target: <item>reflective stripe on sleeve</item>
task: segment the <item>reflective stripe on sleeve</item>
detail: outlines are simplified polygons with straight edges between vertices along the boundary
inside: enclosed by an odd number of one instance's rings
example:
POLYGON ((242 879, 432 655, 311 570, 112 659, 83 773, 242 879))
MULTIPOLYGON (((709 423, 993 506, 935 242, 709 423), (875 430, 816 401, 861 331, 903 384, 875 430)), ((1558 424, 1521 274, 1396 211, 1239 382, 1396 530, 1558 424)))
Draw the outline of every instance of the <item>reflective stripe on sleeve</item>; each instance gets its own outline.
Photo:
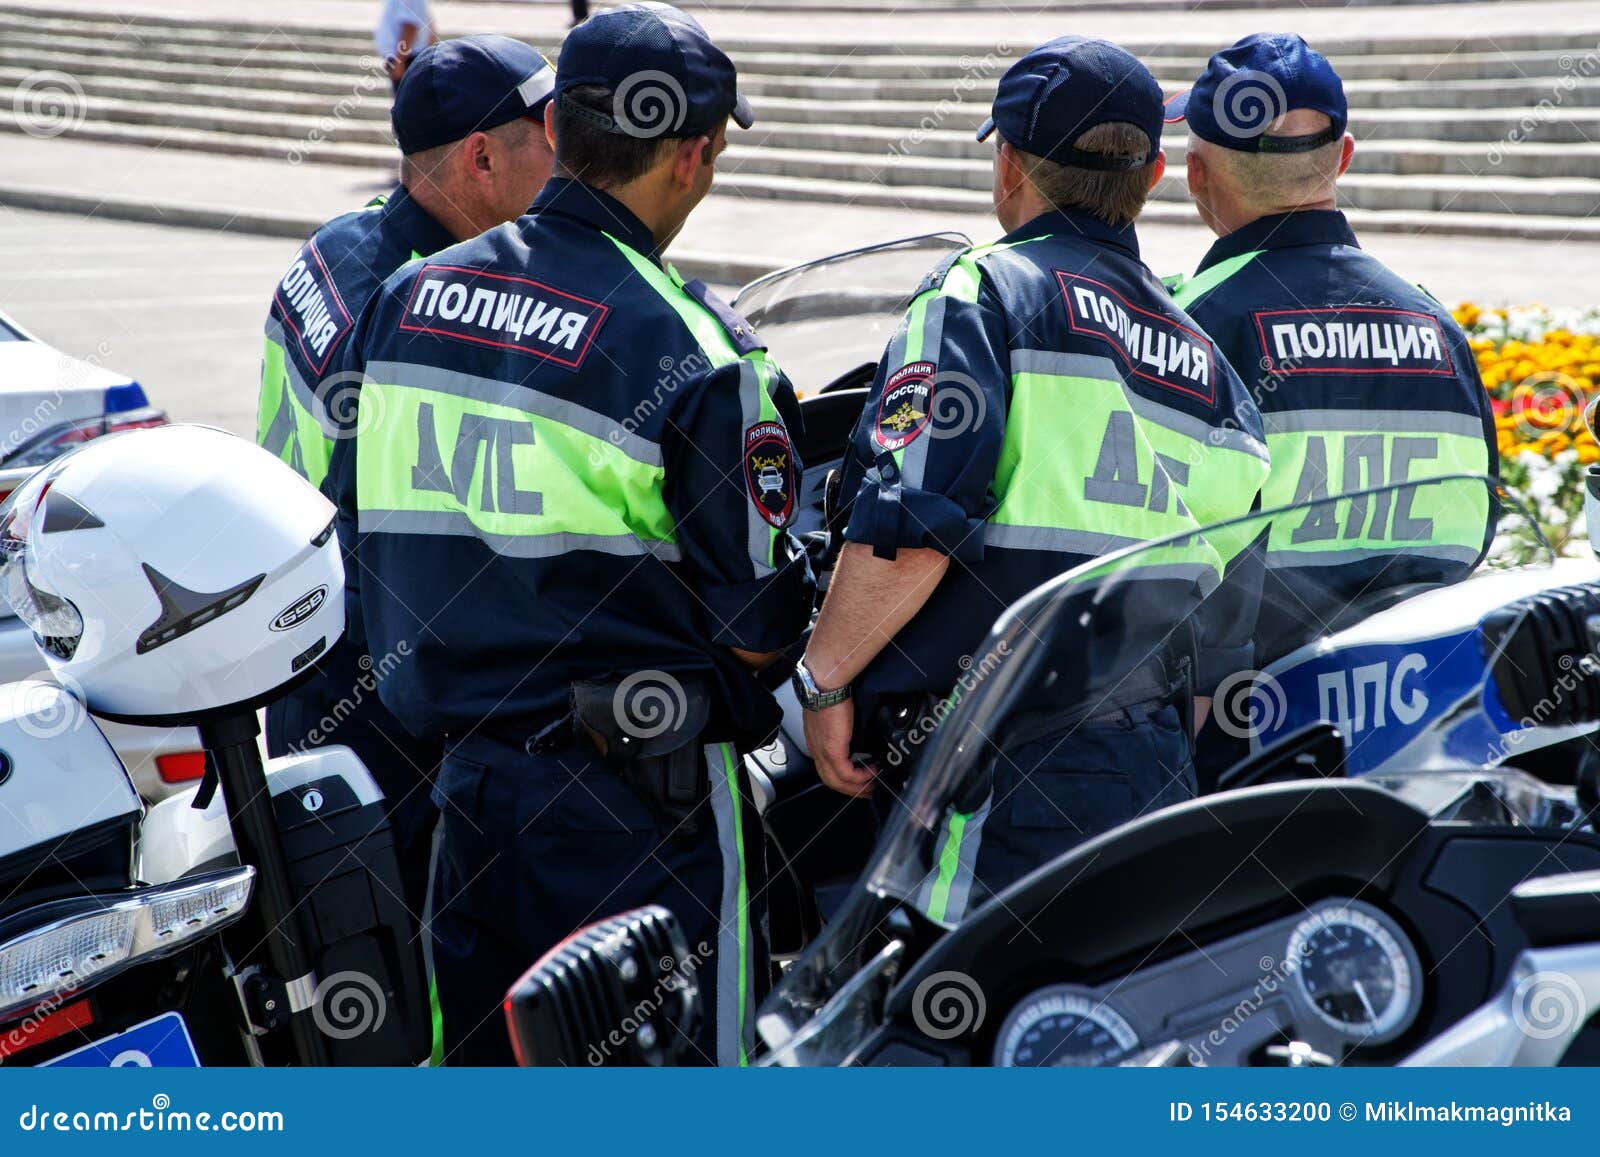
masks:
POLYGON ((730 743, 705 747, 711 788, 711 797, 723 867, 716 966, 716 1064, 729 1067, 746 1066, 753 1039, 748 1007, 750 982, 754 965, 749 923, 749 898, 739 785, 740 764, 730 743))

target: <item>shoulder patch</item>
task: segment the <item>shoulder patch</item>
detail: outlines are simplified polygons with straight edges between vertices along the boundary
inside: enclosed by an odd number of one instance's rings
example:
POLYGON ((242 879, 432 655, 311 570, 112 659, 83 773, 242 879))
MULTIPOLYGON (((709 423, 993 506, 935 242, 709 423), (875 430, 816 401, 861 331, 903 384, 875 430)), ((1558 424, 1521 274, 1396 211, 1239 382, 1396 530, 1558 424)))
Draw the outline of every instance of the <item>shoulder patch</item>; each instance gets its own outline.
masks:
POLYGON ((1256 311, 1252 316, 1263 353, 1262 368, 1277 376, 1308 374, 1385 374, 1453 376, 1456 372, 1442 325, 1430 314, 1393 308, 1350 305, 1315 308, 1256 311))
POLYGON ((749 495, 759 513, 772 526, 781 528, 787 525, 793 513, 796 487, 792 447, 788 433, 782 422, 759 422, 746 430, 744 445, 744 467, 749 495))
POLYGON ((913 441, 928 425, 932 411, 936 369, 933 363, 917 362, 906 365, 895 371, 886 379, 874 421, 874 440, 885 449, 892 451, 900 450, 913 441))
POLYGON ((1107 284, 1081 275, 1055 270, 1066 302, 1069 327, 1073 332, 1097 339, 1108 346, 1130 373, 1151 383, 1215 404, 1213 345, 1207 336, 1174 318, 1136 305, 1107 284))
POLYGON ((306 243, 276 289, 274 298, 305 359, 319 376, 323 373, 337 344, 352 328, 353 320, 313 239, 306 243))
POLYGON ((575 369, 582 365, 611 307, 527 278, 483 270, 432 264, 423 267, 414 283, 398 326, 400 330, 434 335, 468 343, 508 350, 575 369))

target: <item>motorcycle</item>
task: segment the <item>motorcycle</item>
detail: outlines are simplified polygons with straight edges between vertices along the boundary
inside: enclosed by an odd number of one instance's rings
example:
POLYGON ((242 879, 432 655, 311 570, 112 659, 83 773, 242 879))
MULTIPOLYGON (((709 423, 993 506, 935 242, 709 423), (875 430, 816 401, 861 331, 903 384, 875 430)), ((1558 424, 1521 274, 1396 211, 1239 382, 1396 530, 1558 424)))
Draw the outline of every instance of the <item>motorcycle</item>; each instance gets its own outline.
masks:
MULTIPOLYGON (((915 773, 897 796, 868 863, 819 933, 784 971, 757 1012, 758 1065, 1268 1065, 1600 1062, 1593 1026, 1600 1002, 1600 842, 1595 809, 1572 789, 1492 766, 1462 744, 1490 733, 1531 745, 1600 720, 1594 568, 1557 565, 1533 523, 1486 479, 1448 476, 1320 499, 1108 555, 1050 582, 1010 608, 979 646, 951 707, 920 734, 915 773), (1498 512, 1496 531, 1480 573, 1432 592, 1387 590, 1351 599, 1340 622, 1313 629, 1282 670, 1320 658, 1318 674, 1359 672, 1343 685, 1351 723, 1358 695, 1408 729, 1411 739, 1371 766, 1332 720, 1264 717, 1270 698, 1227 721, 1255 741, 1254 751, 1225 774, 1219 791, 1102 832, 1061 831, 1065 852, 1019 880, 988 889, 970 861, 964 834, 1002 807, 1014 822, 1070 828, 1067 799, 995 798, 996 772, 1009 740, 1038 709, 1092 718, 1118 686, 1208 606, 1224 544, 1268 540, 1307 523, 1395 509, 1415 517, 1498 512), (1479 617, 1451 636, 1464 659, 1379 666, 1355 635, 1384 611, 1446 596, 1479 617), (1508 702, 1558 705, 1514 718, 1508 702)), ((607 1063, 671 1064, 681 1018, 693 1016, 693 962, 674 945, 671 914, 650 909, 624 914, 578 935, 535 965, 508 995, 508 1023, 526 1063, 592 1063, 581 1046, 594 1031, 614 1031, 607 1063)), ((1429 544, 1386 538, 1384 549, 1427 557, 1429 544)))
POLYGON ((36 1065, 417 1064, 427 1058, 432 1037, 419 938, 402 901, 398 863, 376 783, 349 749, 335 747, 262 763, 256 709, 283 693, 343 631, 343 573, 329 503, 275 458, 228 434, 200 427, 169 426, 97 439, 35 473, 0 508, 0 590, 30 628, 57 682, 16 685, 0 701, 0 1062, 36 1065), (206 752, 207 777, 200 787, 146 810, 95 719, 196 727, 206 752), (192 549, 197 526, 211 535, 205 552, 192 549))

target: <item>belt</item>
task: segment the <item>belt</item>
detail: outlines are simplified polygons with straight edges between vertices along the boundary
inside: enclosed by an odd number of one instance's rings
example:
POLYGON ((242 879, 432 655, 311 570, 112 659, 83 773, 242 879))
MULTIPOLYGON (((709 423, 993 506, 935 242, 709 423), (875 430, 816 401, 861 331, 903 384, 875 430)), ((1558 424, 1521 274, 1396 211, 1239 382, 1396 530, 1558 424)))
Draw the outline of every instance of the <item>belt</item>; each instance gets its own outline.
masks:
POLYGON ((1185 660, 1177 676, 1169 675, 1163 662, 1146 663, 1103 691, 1084 696, 1092 702, 1064 709, 1043 709, 1019 714, 1008 729, 1007 743, 1019 744, 1086 723, 1095 724, 1136 721, 1138 713, 1172 705, 1189 686, 1188 665, 1185 660))

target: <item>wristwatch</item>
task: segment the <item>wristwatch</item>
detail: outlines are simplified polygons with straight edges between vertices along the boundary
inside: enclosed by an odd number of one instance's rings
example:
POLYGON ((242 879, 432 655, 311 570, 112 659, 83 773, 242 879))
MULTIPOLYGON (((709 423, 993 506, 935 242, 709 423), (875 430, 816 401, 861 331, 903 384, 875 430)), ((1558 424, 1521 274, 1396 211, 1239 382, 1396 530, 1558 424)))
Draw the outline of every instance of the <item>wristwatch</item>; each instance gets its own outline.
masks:
POLYGON ((853 690, 849 683, 839 688, 825 691, 819 687, 811 673, 802 661, 797 663, 791 678, 791 683, 802 706, 806 711, 817 712, 847 701, 852 697, 853 690))

